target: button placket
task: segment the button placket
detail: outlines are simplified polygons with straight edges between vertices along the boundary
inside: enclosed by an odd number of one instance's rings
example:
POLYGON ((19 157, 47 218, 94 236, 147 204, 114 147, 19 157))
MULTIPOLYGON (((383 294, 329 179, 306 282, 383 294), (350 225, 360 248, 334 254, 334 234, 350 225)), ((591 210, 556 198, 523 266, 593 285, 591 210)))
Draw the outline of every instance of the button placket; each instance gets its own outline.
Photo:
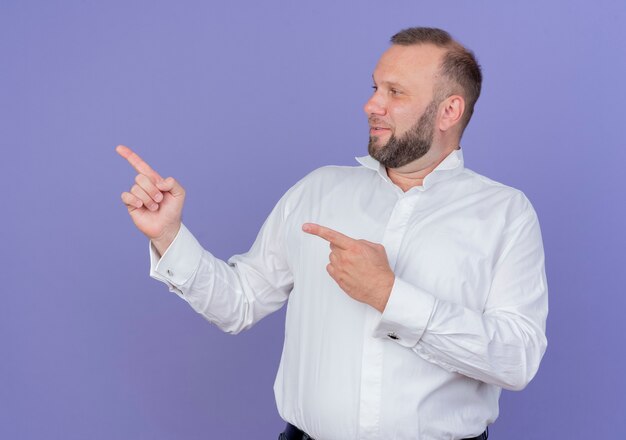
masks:
MULTIPOLYGON (((359 417, 359 434, 361 438, 376 438, 380 436, 378 431, 381 411, 383 359, 384 345, 385 341, 371 336, 380 318, 380 313, 372 309, 368 309, 368 315, 366 319, 366 329, 364 337, 361 384, 361 393, 359 417)), ((404 234, 418 198, 417 194, 407 195, 402 192, 396 202, 386 227, 381 244, 385 247, 390 267, 394 270, 404 234)), ((396 333, 390 332, 387 336, 391 339, 396 340, 400 338, 396 333)))

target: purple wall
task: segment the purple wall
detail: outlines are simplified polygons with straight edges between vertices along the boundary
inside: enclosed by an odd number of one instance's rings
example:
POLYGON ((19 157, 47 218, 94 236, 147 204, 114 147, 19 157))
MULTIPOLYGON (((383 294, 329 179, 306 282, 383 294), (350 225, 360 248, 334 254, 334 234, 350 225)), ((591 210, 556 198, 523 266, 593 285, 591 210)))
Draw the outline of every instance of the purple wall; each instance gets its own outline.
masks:
POLYGON ((364 155, 367 132, 362 106, 370 93, 371 71, 393 32, 413 24, 445 27, 476 52, 485 72, 484 92, 463 142, 468 167, 525 191, 539 212, 545 242, 551 306, 548 327, 549 348, 538 375, 523 393, 503 392, 500 420, 492 427, 493 439, 617 438, 626 432, 625 321, 624 196, 621 189, 625 152, 626 7, 622 1, 483 2, 349 1, 177 2, 68 1, 60 2, 3 0, 0 6, 0 174, 2 182, 0 336, 0 439, 149 439, 274 438, 282 426, 273 401, 272 385, 282 344, 284 312, 269 317, 247 333, 235 337, 222 334, 148 275, 147 241, 133 228, 118 195, 130 186, 134 173, 112 150, 120 142, 135 148, 161 173, 178 177, 189 191, 184 221, 207 248, 223 258, 246 250, 278 197, 308 171, 325 164, 352 164, 354 155, 364 155))

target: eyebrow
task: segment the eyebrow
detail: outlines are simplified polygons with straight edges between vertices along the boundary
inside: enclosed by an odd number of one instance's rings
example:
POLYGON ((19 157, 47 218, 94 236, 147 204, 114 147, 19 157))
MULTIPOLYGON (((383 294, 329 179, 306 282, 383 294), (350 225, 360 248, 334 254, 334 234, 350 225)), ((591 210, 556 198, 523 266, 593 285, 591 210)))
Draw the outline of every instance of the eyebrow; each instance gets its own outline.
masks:
MULTIPOLYGON (((387 85, 393 87, 404 87, 403 85, 397 82, 391 81, 382 81, 381 84, 387 85)), ((373 83, 376 84, 376 81, 373 75, 372 76, 373 83)))

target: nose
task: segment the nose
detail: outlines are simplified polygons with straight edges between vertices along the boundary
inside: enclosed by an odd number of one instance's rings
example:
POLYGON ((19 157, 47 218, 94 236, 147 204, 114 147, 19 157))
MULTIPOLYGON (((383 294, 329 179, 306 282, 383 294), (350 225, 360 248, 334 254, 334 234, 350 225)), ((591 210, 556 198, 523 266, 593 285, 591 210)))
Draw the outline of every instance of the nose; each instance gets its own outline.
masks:
POLYGON ((373 115, 379 115, 381 116, 386 114, 386 108, 385 104, 384 99, 381 94, 377 89, 372 95, 364 105, 364 111, 368 116, 373 115))

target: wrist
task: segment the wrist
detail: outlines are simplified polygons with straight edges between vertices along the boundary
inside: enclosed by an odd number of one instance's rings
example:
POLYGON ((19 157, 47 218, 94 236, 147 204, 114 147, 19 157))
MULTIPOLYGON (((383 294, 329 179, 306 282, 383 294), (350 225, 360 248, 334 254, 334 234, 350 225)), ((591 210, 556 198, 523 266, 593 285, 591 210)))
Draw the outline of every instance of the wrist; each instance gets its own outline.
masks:
POLYGON ((376 309, 381 313, 383 313, 389 300, 393 286, 395 282, 395 274, 391 271, 385 278, 380 291, 381 293, 375 306, 376 309))
POLYGON ((177 236, 180 229, 181 223, 179 223, 172 228, 168 228, 161 234, 157 237, 151 239, 152 244, 159 254, 161 256, 166 252, 177 236))

